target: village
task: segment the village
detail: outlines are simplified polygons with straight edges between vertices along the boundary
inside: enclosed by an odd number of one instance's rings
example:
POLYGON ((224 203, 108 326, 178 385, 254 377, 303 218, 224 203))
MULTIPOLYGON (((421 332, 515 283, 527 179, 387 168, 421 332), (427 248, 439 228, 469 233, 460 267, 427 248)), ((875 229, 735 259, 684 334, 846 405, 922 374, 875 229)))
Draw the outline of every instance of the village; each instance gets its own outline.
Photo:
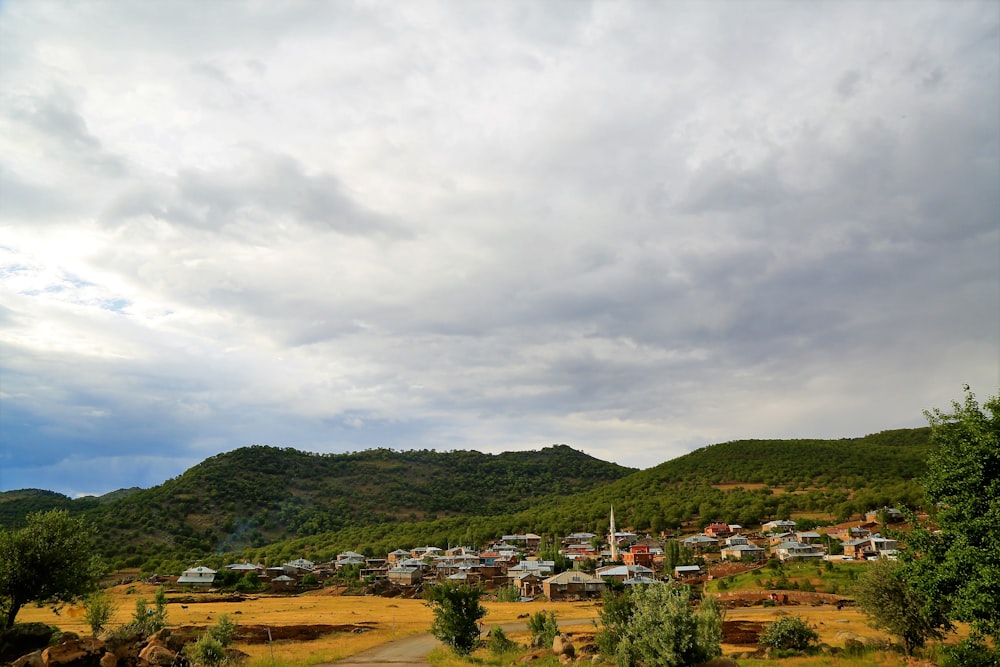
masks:
POLYGON ((224 582, 248 578, 258 590, 291 594, 344 581, 344 575, 363 585, 363 592, 377 595, 416 597, 426 585, 449 581, 481 586, 488 591, 506 590, 520 600, 576 601, 600 598, 609 585, 631 586, 673 582, 698 585, 717 577, 760 567, 767 562, 896 560, 898 541, 882 535, 887 524, 903 522, 903 513, 892 507, 867 512, 856 525, 833 527, 822 533, 815 530, 796 530, 795 520, 772 520, 753 530, 715 521, 696 534, 651 536, 616 530, 612 508, 609 534, 601 536, 588 532, 576 532, 562 537, 556 549, 535 533, 503 535, 480 551, 467 546, 426 546, 395 550, 382 557, 371 557, 351 550, 339 554, 332 560, 318 564, 303 557, 276 565, 241 562, 224 565, 224 573, 199 564, 176 576, 154 575, 155 582, 196 591, 216 590, 224 582), (556 552, 560 560, 547 560, 556 552))

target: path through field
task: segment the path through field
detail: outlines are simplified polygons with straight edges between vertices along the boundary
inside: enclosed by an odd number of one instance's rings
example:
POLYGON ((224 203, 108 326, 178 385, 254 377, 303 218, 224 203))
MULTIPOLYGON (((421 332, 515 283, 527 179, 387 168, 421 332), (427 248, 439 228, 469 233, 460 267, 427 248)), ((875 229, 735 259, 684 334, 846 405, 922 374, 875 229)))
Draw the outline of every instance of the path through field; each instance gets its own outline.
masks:
MULTIPOLYGON (((388 666, 399 665, 410 666, 415 665, 428 666, 427 655, 441 644, 429 634, 408 637, 387 643, 337 662, 320 665, 315 667, 346 667, 384 665, 388 666)), ((569 619, 559 621, 560 628, 588 624, 592 624, 593 619, 569 619)), ((506 634, 526 630, 527 626, 523 623, 509 623, 500 625, 506 634)))

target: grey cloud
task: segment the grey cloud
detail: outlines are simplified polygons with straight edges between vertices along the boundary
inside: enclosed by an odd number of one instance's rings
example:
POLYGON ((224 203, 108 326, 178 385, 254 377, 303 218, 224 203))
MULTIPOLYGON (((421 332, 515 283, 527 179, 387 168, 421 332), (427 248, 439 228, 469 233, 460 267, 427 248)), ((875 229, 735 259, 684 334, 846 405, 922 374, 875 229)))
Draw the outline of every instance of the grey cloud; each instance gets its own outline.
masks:
POLYGON ((47 157, 51 160, 72 159, 88 170, 93 170, 107 177, 114 178, 122 177, 128 173, 128 164, 124 159, 105 150, 100 140, 92 134, 73 97, 65 90, 55 89, 44 95, 15 98, 9 98, 13 103, 8 113, 12 119, 42 134, 45 138, 45 143, 51 144, 52 149, 47 157))
POLYGON ((338 179, 330 173, 306 174, 300 163, 289 157, 274 155, 254 155, 239 167, 221 171, 185 169, 173 181, 156 188, 141 186, 119 196, 105 211, 104 219, 113 223, 145 214, 169 222, 217 231, 246 222, 260 225, 301 224, 353 236, 385 236, 399 238, 410 235, 400 224, 370 211, 354 202, 338 179))

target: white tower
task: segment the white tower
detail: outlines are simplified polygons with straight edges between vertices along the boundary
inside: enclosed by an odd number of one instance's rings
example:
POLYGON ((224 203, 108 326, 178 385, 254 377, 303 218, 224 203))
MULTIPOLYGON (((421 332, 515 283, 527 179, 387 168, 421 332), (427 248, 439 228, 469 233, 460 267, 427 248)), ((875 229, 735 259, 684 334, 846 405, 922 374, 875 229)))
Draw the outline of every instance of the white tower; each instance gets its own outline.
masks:
POLYGON ((617 554, 617 548, 616 529, 613 506, 612 504, 610 515, 610 534, 609 539, 611 550, 612 561, 616 563, 618 559, 617 554))

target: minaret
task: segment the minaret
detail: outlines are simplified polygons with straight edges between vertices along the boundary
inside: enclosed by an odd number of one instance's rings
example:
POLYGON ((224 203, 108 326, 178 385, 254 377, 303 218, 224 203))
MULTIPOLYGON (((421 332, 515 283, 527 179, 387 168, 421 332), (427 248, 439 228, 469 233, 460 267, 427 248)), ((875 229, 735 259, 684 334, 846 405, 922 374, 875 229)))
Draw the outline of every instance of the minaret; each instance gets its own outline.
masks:
POLYGON ((616 530, 613 506, 612 504, 610 515, 610 539, 609 539, 611 550, 612 561, 617 563, 617 547, 616 530))

